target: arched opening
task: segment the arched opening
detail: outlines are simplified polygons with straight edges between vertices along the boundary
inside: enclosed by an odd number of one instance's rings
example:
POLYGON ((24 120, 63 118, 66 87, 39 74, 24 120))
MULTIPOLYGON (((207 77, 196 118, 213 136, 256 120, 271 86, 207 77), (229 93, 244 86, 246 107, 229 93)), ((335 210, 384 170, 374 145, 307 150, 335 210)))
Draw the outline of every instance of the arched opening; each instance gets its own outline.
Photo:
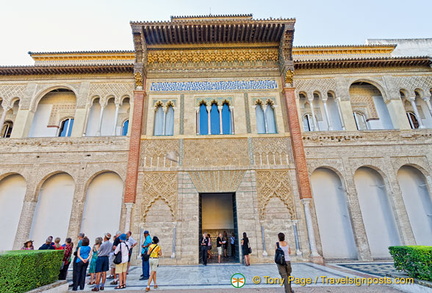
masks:
POLYGON ((198 133, 201 135, 205 135, 209 134, 209 121, 208 116, 209 114, 207 110, 207 107, 204 101, 200 104, 199 109, 199 123, 198 125, 199 129, 198 133))
POLYGON ((220 134, 221 132, 220 125, 221 127, 220 114, 218 104, 215 102, 214 101, 211 105, 210 116, 211 134, 214 135, 220 134))
POLYGON ((394 245, 400 245, 400 239, 391 205, 389 200, 384 181, 380 174, 376 171, 367 167, 361 167, 355 172, 354 177, 355 184, 361 211, 372 257, 376 258, 389 257, 388 247, 394 245))
POLYGON ((26 183, 24 178, 20 175, 14 174, 0 180, 0 230, 4 236, 0 242, 0 251, 5 250, 12 250, 14 246, 14 242, 20 219, 26 191, 26 183))
POLYGON ((81 222, 81 230, 88 236, 91 241, 107 232, 113 233, 119 229, 124 185, 122 180, 115 172, 107 172, 98 175, 91 181, 88 187, 85 200, 83 214, 81 222))
POLYGON ((99 121, 101 113, 100 99, 99 98, 95 98, 90 108, 87 121, 86 134, 86 136, 96 136, 99 130, 99 121))
POLYGON ((121 135, 123 136, 127 136, 129 127, 129 120, 125 120, 122 125, 122 130, 121 135))
POLYGON ((52 91, 43 96, 39 102, 36 109, 30 131, 29 136, 32 137, 55 137, 59 135, 59 129, 63 120, 66 118, 73 118, 75 114, 76 104, 76 95, 70 90, 61 88, 52 91))
POLYGON ((355 113, 363 113, 368 124, 368 129, 394 129, 393 125, 388 108, 379 89, 373 85, 367 82, 356 82, 351 85, 349 90, 350 96, 351 104, 355 113))
POLYGON ((13 127, 13 122, 11 121, 5 121, 2 128, 0 137, 3 138, 9 138, 11 135, 13 127))
POLYGON ((71 176, 65 173, 61 173, 52 176, 44 182, 39 191, 37 203, 34 214, 30 234, 30 238, 34 240, 35 249, 44 243, 46 238, 49 236, 60 237, 63 241, 67 235, 71 213, 74 193, 75 189, 75 184, 71 176))
POLYGON ((357 259, 357 248, 355 243, 351 220, 347 204, 347 198, 339 176, 329 169, 323 168, 318 168, 312 173, 311 180, 312 187, 321 240, 323 256, 326 258, 357 259))
POLYGON ((432 241, 432 203, 425 176, 418 170, 410 166, 403 166, 398 170, 397 177, 407 212, 415 238, 416 243, 408 243, 406 244, 431 245, 432 241))
POLYGON ((61 137, 70 137, 72 133, 73 123, 74 125, 74 120, 73 118, 69 118, 67 119, 66 119, 61 122, 58 136, 61 137))
POLYGON ((329 92, 327 95, 327 106, 329 114, 329 120, 333 130, 343 130, 342 121, 340 115, 340 111, 339 106, 337 102, 333 93, 329 92))

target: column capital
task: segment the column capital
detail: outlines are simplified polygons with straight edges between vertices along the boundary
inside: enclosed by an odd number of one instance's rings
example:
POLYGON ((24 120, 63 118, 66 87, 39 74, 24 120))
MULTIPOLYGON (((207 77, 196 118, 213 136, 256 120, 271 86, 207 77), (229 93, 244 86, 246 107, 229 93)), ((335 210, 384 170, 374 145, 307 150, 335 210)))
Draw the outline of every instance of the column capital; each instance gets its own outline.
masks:
POLYGON ((431 100, 431 96, 425 96, 421 98, 425 101, 430 101, 431 100))

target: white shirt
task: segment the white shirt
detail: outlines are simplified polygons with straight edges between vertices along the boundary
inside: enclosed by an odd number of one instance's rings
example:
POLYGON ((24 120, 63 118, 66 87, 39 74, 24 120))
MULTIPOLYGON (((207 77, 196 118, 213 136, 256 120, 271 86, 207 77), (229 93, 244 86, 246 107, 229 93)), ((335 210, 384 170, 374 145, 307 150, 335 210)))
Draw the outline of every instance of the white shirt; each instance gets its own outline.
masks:
POLYGON ((122 263, 127 263, 129 259, 129 244, 125 242, 121 242, 116 248, 114 252, 114 253, 118 253, 120 250, 121 247, 122 259, 122 263))

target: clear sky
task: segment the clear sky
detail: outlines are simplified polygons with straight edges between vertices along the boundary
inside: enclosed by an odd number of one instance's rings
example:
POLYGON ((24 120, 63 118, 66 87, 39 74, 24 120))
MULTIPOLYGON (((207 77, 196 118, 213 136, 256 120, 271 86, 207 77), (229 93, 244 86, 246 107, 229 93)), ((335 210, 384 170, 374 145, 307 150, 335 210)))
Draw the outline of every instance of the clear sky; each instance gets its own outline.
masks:
POLYGON ((31 1, 27 0, 0 0, 0 65, 29 65, 33 63, 27 52, 91 51, 96 50, 133 50, 130 21, 159 20, 169 20, 170 16, 186 15, 253 14, 254 19, 283 17, 296 19, 294 45, 341 45, 364 44, 366 39, 381 38, 385 39, 400 38, 432 38, 432 0, 364 0, 360 1, 344 0, 220 0, 213 1, 195 0, 78 0, 71 1, 51 0, 31 1))

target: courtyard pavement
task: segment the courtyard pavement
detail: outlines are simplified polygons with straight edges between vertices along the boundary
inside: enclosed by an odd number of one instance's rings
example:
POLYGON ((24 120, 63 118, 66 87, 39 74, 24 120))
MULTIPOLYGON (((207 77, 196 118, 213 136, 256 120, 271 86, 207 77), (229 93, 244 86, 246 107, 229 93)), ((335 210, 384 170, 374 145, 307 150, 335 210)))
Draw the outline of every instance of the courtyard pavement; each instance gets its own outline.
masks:
MULTIPOLYGON (((151 285, 151 292, 196 292, 204 290, 214 293, 231 292, 258 292, 262 293, 279 292, 284 292, 283 286, 280 285, 279 273, 275 264, 253 264, 249 266, 238 264, 210 264, 206 266, 201 265, 179 266, 160 266, 156 277, 159 288, 155 290, 151 285)), ((328 263, 324 266, 311 263, 292 263, 293 271, 292 276, 295 278, 292 285, 295 292, 333 292, 337 293, 348 292, 378 292, 382 293, 393 292, 432 292, 432 288, 409 284, 395 285, 395 280, 385 276, 389 274, 397 274, 392 263, 383 262, 373 263, 328 263), (357 282, 374 282, 377 284, 361 284, 357 282), (349 286, 343 284, 352 282, 349 286)), ((110 285, 108 279, 104 291, 135 292, 144 290, 148 281, 140 281, 141 267, 131 267, 127 280, 127 289, 115 290, 115 285, 110 285)), ((87 284, 84 291, 89 291, 94 287, 87 284)), ((397 281, 405 282, 407 280, 403 278, 397 281)), ((69 277, 73 276, 70 271, 69 277)))

